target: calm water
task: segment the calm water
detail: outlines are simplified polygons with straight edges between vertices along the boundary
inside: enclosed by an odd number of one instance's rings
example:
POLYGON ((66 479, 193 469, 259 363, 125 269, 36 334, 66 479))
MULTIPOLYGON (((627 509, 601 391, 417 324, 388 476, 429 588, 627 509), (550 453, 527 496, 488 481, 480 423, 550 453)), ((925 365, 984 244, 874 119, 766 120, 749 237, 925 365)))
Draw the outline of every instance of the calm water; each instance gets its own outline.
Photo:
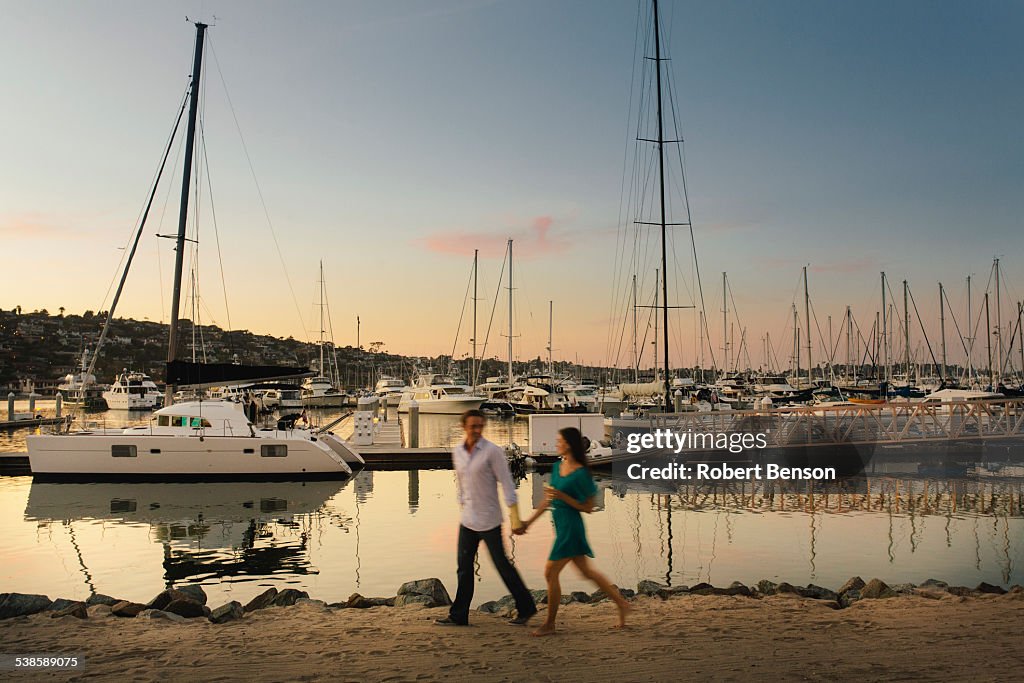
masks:
MULTIPOLYGON (((438 576, 454 594, 458 512, 450 470, 362 473, 350 482, 163 484, 141 483, 68 484, 34 483, 30 477, 0 477, 0 592, 44 593, 52 597, 84 598, 94 592, 145 602, 169 584, 200 583, 216 605, 231 598, 245 602, 269 586, 302 588, 320 600, 339 601, 356 591, 368 596, 391 596, 407 580, 438 576)), ((1024 475, 1024 468, 1005 468, 998 477, 931 479, 896 472, 870 478, 869 493, 838 496, 774 495, 749 487, 682 489, 672 493, 637 490, 611 478, 600 478, 599 510, 585 519, 598 566, 624 587, 648 578, 672 584, 755 582, 762 578, 837 587, 853 574, 898 583, 935 577, 962 585, 1024 583, 1024 475)), ((539 523, 524 537, 506 542, 529 587, 543 588, 542 569, 554 535, 549 523, 539 523)), ((451 445, 461 437, 457 416, 424 416, 421 425, 422 445, 451 445)), ((507 593, 485 553, 480 558, 475 604, 507 593)), ((498 443, 527 443, 526 423, 512 420, 490 422, 485 436, 498 443)), ((545 475, 533 472, 518 484, 523 514, 540 501, 545 475)), ((150 416, 110 411, 88 418, 112 427, 145 422, 150 416)), ((0 431, 0 451, 24 451, 28 430, 0 431)), ((566 590, 593 590, 570 570, 563 575, 566 590)), ((36 411, 52 415, 53 404, 40 402, 36 411)), ((336 414, 327 410, 318 417, 325 423, 336 414)))
MULTIPOLYGON (((53 597, 86 598, 92 591, 144 602, 169 584, 200 583, 216 605, 231 598, 244 602, 269 586, 303 588, 316 598, 338 602, 353 592, 388 597, 406 580, 438 576, 453 594, 458 513, 452 471, 362 472, 351 482, 171 484, 128 483, 86 484, 33 483, 31 477, 0 477, 0 591, 43 593, 53 597)), ((897 583, 934 577, 972 586, 981 581, 1005 585, 1024 582, 1024 524, 1022 479, 979 481, 873 477, 870 494, 834 496, 769 495, 749 488, 683 490, 673 495, 627 490, 622 482, 600 479, 600 509, 585 519, 598 566, 624 587, 646 578, 674 584, 752 582, 764 578, 837 587, 853 574, 897 583)), ((551 524, 543 523, 508 545, 529 586, 543 588, 542 568, 552 540, 551 524)), ((476 604, 507 593, 485 554, 480 559, 476 604)), ((522 510, 539 501, 544 475, 533 473, 519 484, 522 510)), ((593 590, 568 570, 563 588, 593 590)))

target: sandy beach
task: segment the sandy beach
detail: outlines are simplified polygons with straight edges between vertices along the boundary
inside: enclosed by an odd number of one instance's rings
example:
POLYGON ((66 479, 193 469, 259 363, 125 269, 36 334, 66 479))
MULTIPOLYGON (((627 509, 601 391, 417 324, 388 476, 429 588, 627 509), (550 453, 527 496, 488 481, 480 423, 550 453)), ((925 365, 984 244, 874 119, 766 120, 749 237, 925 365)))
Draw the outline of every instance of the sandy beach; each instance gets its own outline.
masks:
POLYGON ((940 592, 927 597, 911 596, 860 601, 839 611, 822 601, 781 594, 758 599, 736 596, 639 597, 635 601, 630 626, 624 631, 611 628, 616 612, 612 603, 572 604, 560 608, 558 634, 544 639, 529 636, 546 609, 526 628, 509 625, 503 617, 473 612, 471 627, 435 627, 433 619, 446 615, 446 609, 417 606, 333 610, 311 603, 255 611, 241 620, 219 626, 200 618, 183 624, 154 619, 95 616, 85 620, 41 614, 0 621, 0 638, 5 653, 81 654, 87 661, 84 671, 18 674, 14 677, 51 680, 88 680, 111 677, 135 680, 254 680, 443 681, 459 675, 473 681, 656 681, 689 678, 724 680, 829 680, 857 678, 868 680, 1018 680, 1024 665, 1020 628, 1024 620, 1024 593, 962 597, 940 592))

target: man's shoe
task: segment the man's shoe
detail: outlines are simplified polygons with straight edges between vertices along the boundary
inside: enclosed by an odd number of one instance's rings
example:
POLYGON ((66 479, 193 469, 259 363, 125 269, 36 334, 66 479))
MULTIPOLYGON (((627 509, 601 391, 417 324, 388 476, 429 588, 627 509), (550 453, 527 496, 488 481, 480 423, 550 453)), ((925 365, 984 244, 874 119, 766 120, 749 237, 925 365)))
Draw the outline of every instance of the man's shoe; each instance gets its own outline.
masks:
POLYGON ((435 619, 434 622, 435 625, 446 626, 469 626, 468 622, 459 622, 454 620, 450 617, 446 617, 441 619, 435 619))
POLYGON ((527 625, 530 619, 537 614, 537 609, 532 610, 534 611, 519 615, 515 618, 510 620, 509 623, 513 625, 527 625))

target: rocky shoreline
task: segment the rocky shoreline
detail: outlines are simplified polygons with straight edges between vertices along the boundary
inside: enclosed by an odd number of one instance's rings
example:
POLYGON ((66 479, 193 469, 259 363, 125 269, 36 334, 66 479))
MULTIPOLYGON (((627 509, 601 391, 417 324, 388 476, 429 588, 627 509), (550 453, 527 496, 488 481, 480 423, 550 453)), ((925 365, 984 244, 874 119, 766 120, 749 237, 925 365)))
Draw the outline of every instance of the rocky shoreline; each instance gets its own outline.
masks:
MULTIPOLYGON (((359 609, 416 605, 429 608, 451 605, 451 599, 442 582, 434 577, 405 582, 393 597, 366 597, 354 592, 346 601, 332 603, 310 598, 306 590, 269 588, 244 605, 235 600, 212 609, 207 605, 208 597, 199 584, 164 590, 145 604, 94 594, 83 602, 61 598, 52 600, 43 594, 0 593, 0 619, 9 619, 47 613, 54 618, 88 619, 107 616, 142 619, 161 619, 182 623, 203 620, 218 624, 241 620, 248 614, 269 608, 308 605, 326 610, 359 609)), ((974 588, 952 585, 936 579, 929 579, 920 584, 907 583, 890 586, 875 577, 867 582, 855 575, 835 591, 812 584, 800 586, 763 580, 751 587, 735 581, 729 587, 717 587, 707 583, 671 587, 651 580, 642 580, 635 589, 619 589, 628 600, 643 596, 666 600, 689 596, 739 596, 757 600, 768 596, 789 594, 818 601, 827 607, 839 610, 863 600, 874 600, 913 596, 936 599, 949 595, 963 598, 1024 593, 1024 587, 1015 584, 1008 589, 983 582, 974 588)), ((510 594, 502 598, 480 604, 477 611, 504 617, 515 616, 514 600, 510 594)), ((591 593, 576 591, 562 596, 560 604, 593 604, 609 599, 601 590, 591 593)), ((533 596, 539 605, 547 604, 546 590, 533 590, 533 596)))

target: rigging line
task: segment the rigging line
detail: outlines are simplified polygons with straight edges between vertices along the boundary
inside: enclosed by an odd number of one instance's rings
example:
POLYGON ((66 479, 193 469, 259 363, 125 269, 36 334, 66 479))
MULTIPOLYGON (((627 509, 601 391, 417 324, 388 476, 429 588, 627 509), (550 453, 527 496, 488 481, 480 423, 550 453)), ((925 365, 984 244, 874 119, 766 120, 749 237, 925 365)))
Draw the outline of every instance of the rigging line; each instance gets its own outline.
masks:
POLYGON ((913 306, 915 315, 916 315, 930 355, 932 360, 933 366, 938 364, 931 346, 930 341, 923 325, 923 322, 919 313, 911 290, 908 285, 907 291, 911 302, 913 306))
POLYGON ((307 329, 304 322, 292 282, 287 269, 277 236, 273 226, 263 193, 256 175, 254 166, 246 145, 235 110, 216 56, 212 41, 209 41, 210 52, 224 88, 225 96, 229 106, 251 174, 253 178, 264 214, 278 255, 295 309, 300 321, 300 325, 306 338, 306 343, 310 343, 307 329))
MULTIPOLYGON (((505 264, 507 260, 509 246, 506 246, 506 251, 502 263, 502 268, 498 280, 496 295, 493 300, 490 317, 481 354, 481 358, 485 357, 495 313, 500 295, 502 282, 504 274, 505 264)), ((477 371, 478 375, 477 379, 478 381, 480 368, 478 367, 477 371)), ((512 378, 510 376, 509 381, 510 387, 512 382, 512 378)))
POLYGON ((108 312, 107 319, 102 330, 85 376, 83 382, 94 371, 101 347, 106 337, 125 283, 129 272, 130 266, 142 234, 166 164, 171 148, 188 100, 188 88, 179 109, 179 113, 167 142, 163 158, 156 173, 150 196, 143 213, 125 264, 120 281, 108 312))
MULTIPOLYGON (((450 366, 454 364, 455 360, 455 355, 462 323, 464 318, 470 291, 471 291, 473 279, 473 268, 471 267, 467 285, 466 293, 464 297, 463 303, 455 338, 449 364, 450 366)), ((449 367, 449 372, 452 370, 449 367)))
POLYGON ((211 217, 213 224, 217 255, 219 264, 227 323, 227 330, 229 333, 232 329, 228 300, 221 247, 219 239, 219 232, 213 198, 212 182, 205 138, 204 118, 200 123, 200 132, 202 143, 202 149, 206 172, 206 176, 211 213, 211 217))

